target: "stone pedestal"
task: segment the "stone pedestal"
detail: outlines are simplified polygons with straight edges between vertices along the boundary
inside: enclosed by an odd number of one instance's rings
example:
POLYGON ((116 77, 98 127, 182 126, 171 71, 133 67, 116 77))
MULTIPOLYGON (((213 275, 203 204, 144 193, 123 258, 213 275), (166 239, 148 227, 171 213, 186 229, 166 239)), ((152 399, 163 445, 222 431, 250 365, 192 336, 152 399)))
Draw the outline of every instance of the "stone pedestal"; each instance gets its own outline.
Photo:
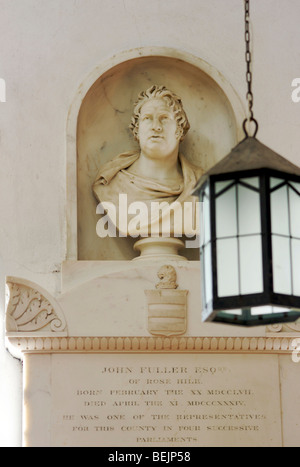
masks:
POLYGON ((181 261, 187 259, 179 254, 180 250, 184 249, 185 245, 183 241, 179 239, 175 238, 162 238, 149 237, 142 239, 138 240, 134 245, 134 250, 140 252, 140 256, 134 258, 134 261, 145 259, 153 260, 157 260, 161 261, 162 257, 166 261, 181 261))

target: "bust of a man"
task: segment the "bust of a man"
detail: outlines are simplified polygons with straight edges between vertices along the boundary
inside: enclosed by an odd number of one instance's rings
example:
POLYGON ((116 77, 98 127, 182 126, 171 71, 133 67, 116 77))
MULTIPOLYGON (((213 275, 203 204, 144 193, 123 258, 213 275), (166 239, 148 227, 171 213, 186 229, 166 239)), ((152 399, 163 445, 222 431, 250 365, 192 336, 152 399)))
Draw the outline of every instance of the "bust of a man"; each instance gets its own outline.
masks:
POLYGON ((105 205, 112 203, 116 209, 117 228, 122 230, 124 235, 124 222, 118 222, 120 211, 124 210, 124 203, 120 206, 120 195, 126 195, 126 199, 128 210, 126 214, 127 226, 130 222, 130 218, 134 213, 133 205, 140 210, 139 226, 139 233, 150 236, 155 232, 161 234, 163 218, 168 219, 171 237, 176 231, 182 229, 182 223, 183 215, 179 213, 184 203, 192 202, 191 193, 197 181, 203 173, 201 168, 193 166, 179 151, 179 147, 190 127, 181 99, 163 86, 153 86, 138 96, 138 100, 135 105, 130 128, 140 147, 140 151, 122 153, 101 167, 93 185, 93 191, 97 200, 105 205))

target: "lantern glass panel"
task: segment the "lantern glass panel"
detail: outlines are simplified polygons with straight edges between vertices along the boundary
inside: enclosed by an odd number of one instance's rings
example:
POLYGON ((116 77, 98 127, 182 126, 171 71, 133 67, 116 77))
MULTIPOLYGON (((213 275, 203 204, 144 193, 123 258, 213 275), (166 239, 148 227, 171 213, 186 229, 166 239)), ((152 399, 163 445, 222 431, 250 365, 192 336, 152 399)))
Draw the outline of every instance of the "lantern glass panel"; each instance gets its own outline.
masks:
POLYGON ((261 232, 261 226, 260 203, 260 198, 259 193, 239 184, 238 189, 238 213, 239 235, 257 234, 261 232))
POLYGON ((240 179, 240 181, 246 184, 250 185, 255 188, 259 189, 260 185, 260 181, 258 177, 250 177, 248 178, 240 179))
POLYGON ((254 316, 261 315, 265 315, 277 313, 286 313, 290 311, 291 310, 285 307, 264 306, 258 306, 260 307, 253 307, 251 310, 251 314, 254 316))
POLYGON ((271 194, 271 213, 272 233, 282 235, 290 235, 289 228, 289 220, 288 197, 288 189, 287 184, 281 187, 274 190, 271 194))
POLYGON ((271 177, 270 180, 270 185, 271 189, 273 189, 283 183, 283 180, 279 178, 271 177))
POLYGON ((240 293, 244 295, 258 293, 263 293, 263 275, 262 252, 262 243, 260 234, 259 235, 242 237, 239 240, 240 270, 240 274, 241 288, 240 293))
POLYGON ((202 257, 202 259, 204 267, 204 276, 205 280, 204 287, 204 294, 205 294, 204 298, 206 305, 206 306, 211 302, 213 298, 212 293, 213 288, 212 281, 212 265, 211 250, 211 246, 210 242, 207 246, 203 248, 202 257))
POLYGON ((216 200, 216 230, 217 238, 236 236, 237 234, 236 196, 236 188, 237 187, 233 186, 225 192, 219 195, 216 200))
POLYGON ((200 224, 200 237, 201 257, 202 279, 202 283, 203 303, 205 304, 205 308, 208 309, 213 298, 212 293, 213 288, 212 283, 212 263, 211 240, 210 217, 210 191, 209 184, 206 184, 203 188, 201 193, 200 214, 201 223, 200 224))
POLYGON ((293 239, 291 240, 292 252, 292 262, 293 282, 293 295, 300 296, 300 240, 298 239, 293 239))
POLYGON ((241 309, 231 309, 229 310, 225 310, 220 312, 221 315, 226 316, 226 315, 228 316, 233 315, 238 316, 242 316, 243 312, 243 310, 241 309))
POLYGON ((292 291, 291 270, 291 259, 290 242, 290 238, 276 235, 272 235, 272 240, 273 262, 273 285, 275 293, 291 295, 292 291))
POLYGON ((295 188, 295 189, 298 193, 300 196, 300 183, 295 182, 291 181, 289 182, 291 186, 295 188))
MULTIPOLYGON (((300 238, 300 195, 291 188, 289 188, 289 192, 290 214, 291 236, 300 238)), ((300 183, 299 185, 298 183, 299 187, 300 189, 300 183)))
POLYGON ((208 243, 211 239, 210 220, 210 202, 209 191, 209 187, 207 186, 204 192, 203 200, 202 205, 202 227, 201 232, 203 229, 203 244, 204 244, 208 243))
POLYGON ((215 194, 217 195, 222 191, 229 187, 233 182, 232 180, 228 180, 224 181, 216 182, 215 187, 215 194))
POLYGON ((217 275, 218 297, 224 297, 231 296, 239 294, 239 276, 238 253, 238 242, 237 238, 230 238, 226 239, 217 239, 217 275))

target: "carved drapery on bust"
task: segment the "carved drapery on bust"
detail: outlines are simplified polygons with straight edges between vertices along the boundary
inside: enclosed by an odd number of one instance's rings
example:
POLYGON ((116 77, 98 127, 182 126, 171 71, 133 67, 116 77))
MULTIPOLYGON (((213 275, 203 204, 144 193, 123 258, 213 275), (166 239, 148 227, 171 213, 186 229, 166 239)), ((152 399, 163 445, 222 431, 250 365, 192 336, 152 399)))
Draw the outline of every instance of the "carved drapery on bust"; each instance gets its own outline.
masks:
POLYGON ((122 153, 100 168, 93 186, 93 191, 97 200, 102 203, 112 203, 116 209, 117 228, 125 235, 133 235, 134 231, 128 229, 132 213, 128 212, 127 223, 125 227, 120 221, 120 194, 126 195, 127 207, 137 202, 143 203, 146 208, 140 216, 140 221, 137 234, 151 237, 151 233, 162 234, 163 225, 168 225, 170 235, 180 235, 195 233, 196 222, 192 222, 183 224, 182 208, 185 203, 194 219, 196 215, 195 204, 196 199, 190 195, 197 181, 203 173, 202 169, 191 164, 179 151, 179 145, 188 131, 190 126, 180 98, 163 86, 153 86, 146 91, 141 93, 135 106, 130 128, 140 147, 140 152, 130 152, 122 153))

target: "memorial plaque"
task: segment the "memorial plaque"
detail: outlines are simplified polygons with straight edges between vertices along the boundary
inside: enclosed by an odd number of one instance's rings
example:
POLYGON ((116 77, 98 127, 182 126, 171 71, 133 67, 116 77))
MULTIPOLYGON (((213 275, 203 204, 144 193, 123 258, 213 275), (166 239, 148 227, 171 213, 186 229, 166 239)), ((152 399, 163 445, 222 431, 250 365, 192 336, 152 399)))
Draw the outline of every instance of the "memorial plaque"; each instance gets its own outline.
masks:
POLYGON ((57 354, 51 356, 51 401, 52 411, 51 446, 132 447, 258 446, 281 446, 280 399, 278 380, 278 356, 266 355, 245 355, 155 354, 111 354, 69 355, 57 354))

